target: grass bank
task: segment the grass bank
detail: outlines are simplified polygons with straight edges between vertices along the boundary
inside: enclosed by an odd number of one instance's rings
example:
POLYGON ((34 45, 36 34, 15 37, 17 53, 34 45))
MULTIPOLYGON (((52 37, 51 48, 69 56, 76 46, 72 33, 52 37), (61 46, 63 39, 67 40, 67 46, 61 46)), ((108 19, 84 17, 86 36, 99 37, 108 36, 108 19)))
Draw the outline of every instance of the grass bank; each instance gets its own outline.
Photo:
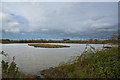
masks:
POLYGON ((59 67, 51 68, 47 69, 40 72, 43 75, 47 78, 120 78, 120 58, 118 50, 118 47, 114 47, 110 49, 95 50, 92 46, 91 49, 87 49, 86 47, 86 51, 79 56, 74 59, 75 60, 70 63, 67 63, 63 65, 57 66, 59 67))
POLYGON ((69 46, 63 45, 59 45, 47 44, 29 44, 27 45, 36 47, 49 48, 60 48, 67 47, 71 47, 69 46))

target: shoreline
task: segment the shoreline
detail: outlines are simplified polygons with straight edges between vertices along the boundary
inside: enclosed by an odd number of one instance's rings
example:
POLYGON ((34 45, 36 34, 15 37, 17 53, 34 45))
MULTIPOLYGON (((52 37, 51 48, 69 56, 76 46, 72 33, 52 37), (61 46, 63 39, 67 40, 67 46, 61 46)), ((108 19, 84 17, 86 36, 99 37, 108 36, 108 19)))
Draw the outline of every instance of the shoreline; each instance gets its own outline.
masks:
POLYGON ((85 44, 108 44, 106 43, 118 44, 118 40, 101 40, 93 39, 95 40, 91 39, 89 40, 0 40, 0 43, 4 44, 17 43, 72 43, 85 44))
POLYGON ((119 76, 118 77, 116 76, 120 73, 118 72, 114 72, 118 70, 116 67, 120 67, 115 64, 118 63, 118 64, 120 63, 118 59, 117 61, 118 54, 117 56, 118 52, 117 51, 119 47, 114 47, 110 49, 101 50, 96 52, 91 52, 93 53, 87 54, 85 53, 77 57, 79 58, 76 60, 71 64, 67 63, 63 65, 58 66, 53 68, 54 67, 49 67, 51 68, 47 69, 40 71, 40 74, 44 75, 45 77, 49 79, 50 78, 111 78, 109 77, 114 78, 118 78, 119 76), (86 56, 87 56, 87 58, 83 57, 86 56), (112 66, 114 67, 109 67, 112 66), (115 63, 113 62, 117 62, 115 63))
POLYGON ((42 74, 41 73, 41 75, 42 75, 42 74))

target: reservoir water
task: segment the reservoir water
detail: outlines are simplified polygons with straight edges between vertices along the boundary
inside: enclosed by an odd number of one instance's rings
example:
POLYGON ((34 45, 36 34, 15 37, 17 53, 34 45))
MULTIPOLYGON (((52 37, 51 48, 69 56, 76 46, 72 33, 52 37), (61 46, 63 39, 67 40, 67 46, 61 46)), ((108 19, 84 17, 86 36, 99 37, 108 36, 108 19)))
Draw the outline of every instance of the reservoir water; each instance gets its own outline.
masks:
MULTIPOLYGON (((7 60, 5 61, 11 62, 14 55, 15 57, 15 61, 17 65, 20 68, 18 69, 24 73, 31 74, 33 74, 40 75, 39 71, 46 69, 50 67, 54 67, 59 65, 62 62, 66 62, 73 56, 77 56, 79 55, 85 50, 86 44, 71 44, 55 43, 49 43, 52 44, 67 45, 71 47, 69 48, 36 48, 32 46, 28 46, 27 42, 26 44, 1 44, 0 45, 2 45, 2 50, 9 55, 6 57, 2 57, 2 59, 7 60)), ((92 46, 96 48, 97 49, 101 49, 103 45, 101 44, 89 44, 92 46)))

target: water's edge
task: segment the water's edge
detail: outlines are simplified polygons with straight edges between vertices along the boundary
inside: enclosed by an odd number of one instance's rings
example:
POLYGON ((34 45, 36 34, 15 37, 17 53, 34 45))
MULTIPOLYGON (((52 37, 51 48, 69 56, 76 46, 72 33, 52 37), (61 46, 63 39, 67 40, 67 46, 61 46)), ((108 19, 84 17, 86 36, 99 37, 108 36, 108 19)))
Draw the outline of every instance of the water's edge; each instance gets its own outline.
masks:
MULTIPOLYGON (((47 48, 35 48, 31 46, 28 46, 28 44, 2 44, 2 50, 6 52, 9 55, 7 61, 11 61, 13 56, 15 56, 15 61, 18 66, 20 69, 21 70, 26 73, 26 72, 30 74, 33 73, 33 74, 37 72, 38 73, 39 70, 39 74, 36 75, 40 76, 41 78, 45 78, 45 76, 40 74, 41 69, 44 70, 50 68, 48 67, 53 67, 58 66, 60 62, 65 62, 72 56, 77 56, 79 55, 84 51, 86 44, 69 44, 65 43, 67 44, 59 43, 51 43, 49 44, 68 45, 72 47, 68 48, 55 48, 51 49, 47 48)), ((94 47, 98 48, 103 46, 103 44, 90 44, 94 47)))

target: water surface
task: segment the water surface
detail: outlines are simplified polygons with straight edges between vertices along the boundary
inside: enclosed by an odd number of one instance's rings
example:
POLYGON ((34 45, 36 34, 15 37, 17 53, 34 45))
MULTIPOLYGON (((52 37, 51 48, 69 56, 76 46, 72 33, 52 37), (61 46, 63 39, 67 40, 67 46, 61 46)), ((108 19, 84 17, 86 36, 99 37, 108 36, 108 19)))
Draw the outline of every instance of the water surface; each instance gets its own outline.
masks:
MULTIPOLYGON (((71 57, 71 56, 75 56, 79 55, 84 51, 86 44, 70 44, 54 43, 50 43, 50 44, 67 45, 71 47, 69 48, 36 48, 32 46, 28 46, 28 44, 1 44, 0 45, 2 45, 2 50, 6 52, 8 55, 9 56, 5 59, 4 57, 2 58, 8 61, 8 62, 12 62, 11 61, 13 57, 14 55, 15 57, 15 61, 20 70, 25 73, 30 74, 35 74, 39 75, 39 71, 45 69, 49 68, 50 67, 58 66, 59 64, 60 63, 64 61, 64 62, 68 61, 71 57)), ((96 48, 100 48, 104 45, 100 44, 90 44, 94 47, 96 48)))

